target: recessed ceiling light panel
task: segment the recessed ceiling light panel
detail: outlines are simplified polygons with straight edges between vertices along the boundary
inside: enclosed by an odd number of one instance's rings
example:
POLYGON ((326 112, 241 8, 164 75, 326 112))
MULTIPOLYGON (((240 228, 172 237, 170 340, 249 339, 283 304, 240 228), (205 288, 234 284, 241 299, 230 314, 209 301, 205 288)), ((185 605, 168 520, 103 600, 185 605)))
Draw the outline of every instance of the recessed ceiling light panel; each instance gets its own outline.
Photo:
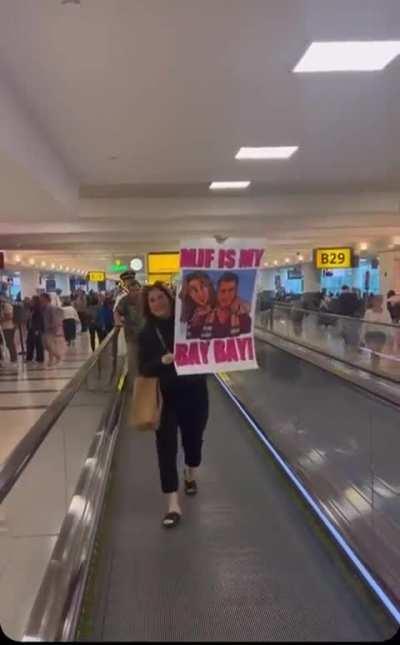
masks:
POLYGON ((298 146, 276 146, 274 147, 244 147, 240 148, 235 157, 237 160, 266 160, 288 159, 298 150, 298 146))
POLYGON ((400 41, 335 41, 333 42, 313 42, 309 47, 294 69, 295 73, 329 72, 350 71, 378 71, 384 69, 400 52, 400 41))
POLYGON ((250 185, 251 181, 214 181, 209 185, 210 190, 215 190, 236 189, 246 189, 250 185))

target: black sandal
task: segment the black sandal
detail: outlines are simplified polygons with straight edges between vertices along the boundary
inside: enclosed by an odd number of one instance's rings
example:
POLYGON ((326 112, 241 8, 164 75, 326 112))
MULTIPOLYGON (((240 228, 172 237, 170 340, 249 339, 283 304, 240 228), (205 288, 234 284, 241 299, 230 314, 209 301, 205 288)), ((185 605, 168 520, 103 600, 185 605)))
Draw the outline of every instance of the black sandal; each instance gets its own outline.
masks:
POLYGON ((185 487, 185 492, 187 495, 192 496, 196 495, 198 491, 196 482, 195 480, 189 481, 185 479, 184 481, 185 487))
POLYGON ((176 526, 179 522, 181 518, 180 514, 176 512, 169 512, 164 516, 163 521, 163 526, 166 528, 172 528, 176 526))

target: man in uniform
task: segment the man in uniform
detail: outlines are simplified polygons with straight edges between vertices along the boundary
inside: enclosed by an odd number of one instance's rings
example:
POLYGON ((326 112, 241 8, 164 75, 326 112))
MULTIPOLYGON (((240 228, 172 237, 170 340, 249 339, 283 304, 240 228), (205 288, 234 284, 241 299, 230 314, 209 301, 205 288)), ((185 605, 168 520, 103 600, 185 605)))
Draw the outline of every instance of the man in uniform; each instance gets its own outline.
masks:
POLYGON ((127 348, 128 366, 128 381, 132 386, 137 367, 137 337, 143 322, 141 311, 140 294, 141 296, 141 286, 135 277, 136 275, 134 271, 125 271, 120 277, 122 284, 123 290, 121 294, 117 296, 114 308, 114 315, 115 325, 119 327, 123 327, 124 331, 127 348))

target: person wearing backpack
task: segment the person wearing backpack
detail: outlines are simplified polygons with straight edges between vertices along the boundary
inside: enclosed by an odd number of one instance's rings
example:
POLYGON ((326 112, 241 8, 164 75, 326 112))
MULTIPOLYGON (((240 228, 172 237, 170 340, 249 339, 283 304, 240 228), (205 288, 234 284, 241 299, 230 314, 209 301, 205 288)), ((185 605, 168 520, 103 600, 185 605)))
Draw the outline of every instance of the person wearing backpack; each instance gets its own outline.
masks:
POLYGON ((5 343, 10 355, 10 361, 16 367, 18 358, 15 342, 15 331, 16 329, 14 321, 14 310, 13 305, 6 300, 4 296, 0 296, 0 324, 5 343))

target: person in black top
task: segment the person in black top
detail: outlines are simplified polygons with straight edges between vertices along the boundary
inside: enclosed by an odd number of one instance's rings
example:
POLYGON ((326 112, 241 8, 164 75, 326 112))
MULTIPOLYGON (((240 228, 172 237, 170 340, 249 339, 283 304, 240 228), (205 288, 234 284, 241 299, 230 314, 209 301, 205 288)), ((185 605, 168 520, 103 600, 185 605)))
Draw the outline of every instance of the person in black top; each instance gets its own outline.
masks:
POLYGON ((28 319, 27 324, 27 349, 26 362, 32 362, 35 350, 36 352, 36 360, 39 364, 44 362, 44 351, 43 342, 44 324, 42 311, 39 296, 33 296, 31 306, 31 315, 28 319))
POLYGON ((356 293, 351 291, 347 285, 343 285, 338 301, 338 315, 349 317, 349 320, 343 319, 341 321, 341 331, 343 339, 348 351, 353 351, 358 348, 360 340, 360 325, 356 320, 352 320, 361 314, 361 302, 356 293))
POLYGON ((201 462, 203 435, 208 419, 208 393, 205 375, 178 376, 173 363, 174 333, 174 301, 168 289, 161 283, 157 283, 143 289, 143 311, 146 322, 138 336, 138 368, 141 375, 146 377, 158 377, 163 401, 160 425, 156 433, 156 441, 162 492, 168 496, 168 511, 163 520, 163 527, 170 528, 176 526, 182 515, 178 495, 177 453, 178 449, 178 425, 180 429, 185 457, 185 467, 184 474, 186 495, 194 495, 197 491, 195 472, 201 462))

